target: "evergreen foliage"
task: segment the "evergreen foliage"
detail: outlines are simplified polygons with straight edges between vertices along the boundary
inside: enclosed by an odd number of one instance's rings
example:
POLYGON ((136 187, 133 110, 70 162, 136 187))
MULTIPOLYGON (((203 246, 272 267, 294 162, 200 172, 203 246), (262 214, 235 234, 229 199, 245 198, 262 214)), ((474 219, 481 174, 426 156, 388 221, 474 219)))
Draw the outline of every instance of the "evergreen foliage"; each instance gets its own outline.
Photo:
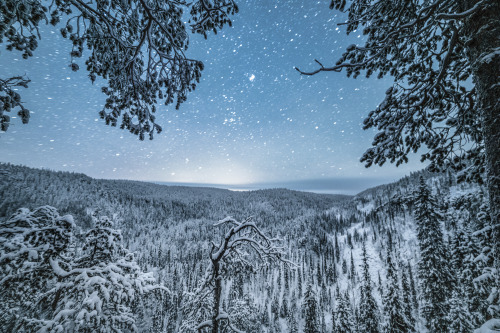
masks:
MULTIPOLYGON (((57 280, 57 275, 52 266, 50 261, 61 260, 67 261, 65 252, 69 250, 75 225, 71 216, 60 216, 55 208, 48 206, 43 206, 31 211, 25 208, 21 208, 6 221, 0 224, 0 327, 11 332, 21 331, 31 319, 37 317, 38 312, 45 311, 48 302, 43 299, 43 293, 50 289, 46 282, 57 280)), ((52 310, 44 315, 52 318, 52 310)))
MULTIPOLYGON (((189 44, 188 31, 206 36, 212 31, 216 34, 224 25, 231 25, 230 16, 238 12, 238 8, 234 0, 202 0, 190 2, 154 0, 104 1, 64 0, 52 2, 48 8, 43 1, 25 0, 5 0, 1 6, 0 43, 5 41, 7 50, 16 50, 21 52, 24 59, 31 57, 38 46, 39 26, 44 22, 59 26, 62 37, 68 39, 72 45, 70 67, 74 72, 80 69, 75 59, 83 57, 85 46, 91 51, 85 63, 92 83, 99 76, 108 83, 101 89, 108 98, 99 116, 109 125, 116 126, 121 118, 120 126, 139 136, 142 141, 147 134, 151 140, 154 134, 161 132, 161 127, 155 122, 156 103, 163 100, 165 104, 175 103, 177 109, 187 98, 187 94, 195 89, 204 67, 200 61, 187 58, 185 54, 189 44), (183 13, 189 13, 187 18, 183 13)), ((17 87, 27 87, 29 80, 22 76, 0 79, 0 128, 7 131, 11 118, 6 114, 17 108, 23 123, 28 123, 30 112, 23 105, 17 87)))
POLYGON ((304 295, 304 304, 303 304, 305 316, 305 320, 304 333, 316 333, 320 331, 320 326, 318 320, 318 307, 317 303, 316 294, 313 289, 312 284, 309 283, 306 288, 306 291, 304 295))
POLYGON ((2 319, 3 324, 13 332, 35 331, 48 332, 137 332, 140 319, 139 312, 149 305, 146 296, 154 291, 158 295, 163 294, 167 289, 156 284, 152 275, 143 273, 135 262, 133 256, 121 246, 121 236, 107 217, 96 217, 95 227, 87 233, 81 256, 72 244, 74 224, 71 216, 60 217, 56 209, 45 205, 32 211, 21 209, 5 223, 0 226, 0 234, 7 236, 0 241, 2 251, 1 258, 5 269, 1 281, 2 299, 10 301, 8 305, 10 309, 2 319), (13 282, 24 292, 19 294, 30 299, 17 299, 11 295, 9 290, 13 282), (133 308, 139 303, 143 303, 141 309, 133 308), (17 315, 11 312, 17 308, 17 315))
POLYGON ((419 242, 420 254, 420 259, 418 263, 418 273, 420 282, 421 296, 421 312, 426 321, 426 325, 429 330, 433 332, 439 333, 447 331, 447 315, 449 310, 446 302, 450 296, 450 291, 452 288, 452 278, 450 273, 443 240, 443 236, 441 225, 443 218, 439 207, 422 177, 415 200, 416 202, 415 217, 417 225, 417 237, 419 242))
POLYGON ((336 294, 336 310, 334 314, 334 320, 335 322, 333 326, 333 333, 353 333, 352 328, 353 323, 352 318, 351 310, 349 306, 349 297, 347 293, 343 295, 337 287, 336 294))
POLYGON ((361 291, 360 308, 360 318, 362 318, 361 327, 361 331, 369 333, 374 333, 379 332, 379 313, 377 304, 373 296, 371 275, 369 271, 368 256, 366 250, 366 245, 363 241, 362 249, 363 253, 362 262, 362 282, 360 293, 361 291))
POLYGON ((401 300, 403 309, 403 313, 405 320, 406 318, 406 323, 407 329, 409 333, 415 332, 415 325, 416 323, 414 313, 416 309, 415 303, 413 303, 412 298, 410 282, 407 277, 406 268, 404 264, 400 264, 401 278, 401 288, 402 294, 401 300))
POLYGON ((459 291, 454 290, 449 302, 450 311, 448 315, 448 319, 449 324, 447 332, 452 333, 464 333, 473 331, 472 319, 468 309, 467 302, 464 298, 464 294, 460 295, 459 291))
POLYGON ((401 291, 399 287, 399 283, 397 273, 397 271, 393 257, 393 250, 391 233, 388 233, 387 252, 387 258, 386 262, 387 268, 387 284, 386 293, 383 295, 384 311, 386 318, 384 332, 391 333, 402 333, 415 331, 410 325, 410 320, 406 316, 408 312, 401 298, 401 291))
MULTIPOLYGON (((224 239, 229 228, 213 228, 212 218, 219 215, 254 216, 261 232, 279 234, 286 241, 287 253, 297 265, 290 271, 280 261, 278 266, 257 265, 248 249, 241 252, 243 261, 230 256, 221 269, 220 319, 245 313, 233 327, 258 332, 278 332, 306 327, 303 291, 309 283, 316 292, 317 325, 323 330, 323 317, 327 329, 336 332, 365 332, 361 310, 364 284, 363 241, 371 272, 378 272, 378 291, 371 284, 371 292, 381 313, 388 303, 385 299, 394 289, 399 289, 400 313, 417 332, 423 331, 424 321, 416 303, 417 291, 421 295, 422 280, 412 270, 418 259, 415 219, 415 200, 400 201, 399 205, 391 204, 395 197, 412 197, 421 175, 433 189, 440 189, 434 197, 447 210, 442 226, 450 237, 450 247, 464 260, 452 272, 452 283, 446 297, 448 332, 453 320, 449 314, 454 311, 469 319, 473 330, 481 326, 494 327, 496 298, 490 296, 495 288, 491 225, 481 187, 450 181, 450 175, 431 174, 425 171, 413 174, 395 183, 368 190, 353 198, 317 195, 284 190, 270 190, 250 192, 234 192, 205 188, 169 187, 137 182, 96 180, 82 175, 0 164, 0 225, 9 226, 0 230, 0 248, 13 253, 0 256, 0 274, 18 269, 23 273, 4 281, 12 284, 0 291, 0 319, 8 331, 16 332, 15 325, 32 325, 33 330, 44 325, 38 320, 52 318, 71 297, 64 296, 63 282, 70 282, 80 268, 95 270, 95 279, 108 279, 106 271, 99 262, 108 262, 115 272, 125 275, 135 270, 127 262, 128 248, 134 251, 134 261, 144 270, 152 270, 159 281, 172 292, 168 294, 160 287, 142 294, 134 288, 133 302, 125 300, 120 317, 132 314, 137 332, 159 333, 198 332, 197 326, 213 317, 214 296, 210 288, 201 288, 210 280, 211 262, 206 256, 214 238, 224 239), (21 219, 7 223, 17 207, 27 205, 30 216, 43 201, 59 207, 60 214, 46 220, 51 227, 33 229, 21 219), (51 308, 57 294, 44 292, 43 288, 59 280, 60 302, 51 308), (347 264, 347 274, 335 277, 336 255, 347 264), (119 223, 122 233, 117 232, 101 214, 111 216, 119 223), (195 290, 207 290, 202 302, 192 303, 195 290), (359 265, 356 284, 349 279, 352 263, 359 265), (42 243, 51 238, 60 240, 55 252, 42 243), (67 213, 75 215, 75 224, 62 223, 67 213), (26 248, 19 253, 24 235, 33 234, 25 242, 26 248), (49 258, 61 268, 60 275, 56 274, 49 258), (390 265, 386 259, 388 244, 392 247, 390 265), (37 257, 26 249, 39 246, 37 257), (456 233, 461 233, 460 242, 454 242, 456 233), (389 267, 394 267, 395 275, 392 279, 389 267), (38 299, 37 307, 27 306, 38 299), (17 293, 17 289, 35 291, 17 293), (13 315, 22 315, 13 322, 13 315), (349 233, 352 247, 346 239, 349 233), (281 288, 277 283, 281 273, 281 288), (333 311, 333 326, 329 315, 333 311), (389 241, 388 231, 395 242, 389 241), (451 308, 460 302, 462 307, 451 308), (46 296, 43 301, 38 291, 46 296)), ((378 316, 380 330, 384 331, 388 310, 378 316)), ((40 218, 30 217, 29 222, 35 225, 40 218)), ((121 323, 125 330, 131 323, 121 323)), ((66 318, 68 323, 75 320, 71 316, 66 318)), ((454 256, 447 255, 450 264, 454 256)), ((208 325, 202 332, 211 331, 208 325)), ((51 215, 48 211, 39 216, 51 215)))

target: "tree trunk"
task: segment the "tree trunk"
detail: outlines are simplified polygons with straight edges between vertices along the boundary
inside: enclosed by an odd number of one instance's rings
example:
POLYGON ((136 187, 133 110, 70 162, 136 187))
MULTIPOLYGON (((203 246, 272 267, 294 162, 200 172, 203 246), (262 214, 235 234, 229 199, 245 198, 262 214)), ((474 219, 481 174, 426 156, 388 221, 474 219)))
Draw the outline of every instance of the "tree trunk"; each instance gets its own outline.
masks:
POLYGON ((212 319, 212 333, 218 333, 219 331, 219 322, 218 318, 220 309, 220 302, 222 287, 221 278, 219 272, 220 268, 218 259, 217 261, 212 261, 214 272, 215 285, 214 296, 213 314, 212 319))
MULTIPOLYGON (((465 25, 469 40, 466 45, 468 55, 471 65, 477 100, 477 108, 481 117, 485 151, 486 165, 486 179, 489 196, 492 224, 495 230, 493 234, 494 240, 494 249, 497 259, 499 255, 500 235, 499 227, 500 221, 500 0, 487 0, 485 9, 478 11, 466 20, 465 25)), ((463 9, 472 8, 478 0, 462 0, 463 9)))

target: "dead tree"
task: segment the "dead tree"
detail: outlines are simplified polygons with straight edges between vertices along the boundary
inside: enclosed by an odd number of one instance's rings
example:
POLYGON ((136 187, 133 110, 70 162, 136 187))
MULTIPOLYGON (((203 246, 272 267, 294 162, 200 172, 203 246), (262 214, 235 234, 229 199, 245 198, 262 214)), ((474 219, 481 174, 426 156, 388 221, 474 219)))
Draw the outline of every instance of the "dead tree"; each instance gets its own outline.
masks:
POLYGON ((283 247, 279 245, 281 241, 277 238, 270 238, 259 229, 250 217, 243 222, 239 222, 228 216, 214 225, 217 226, 230 226, 224 237, 217 246, 213 241, 209 255, 211 263, 200 286, 195 292, 188 294, 188 300, 183 307, 187 313, 187 318, 181 327, 181 332, 205 332, 218 333, 222 329, 239 333, 244 332, 233 325, 230 315, 221 309, 221 298, 224 279, 231 275, 233 271, 241 269, 256 270, 256 264, 265 264, 284 263, 289 266, 294 264, 284 258, 285 253, 283 247))

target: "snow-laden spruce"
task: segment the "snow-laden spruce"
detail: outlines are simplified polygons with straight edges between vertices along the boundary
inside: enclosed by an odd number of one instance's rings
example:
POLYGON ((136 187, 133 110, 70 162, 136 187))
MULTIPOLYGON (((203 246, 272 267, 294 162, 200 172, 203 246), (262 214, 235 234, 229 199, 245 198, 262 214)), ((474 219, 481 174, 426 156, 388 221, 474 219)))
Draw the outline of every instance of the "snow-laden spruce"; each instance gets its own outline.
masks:
POLYGON ((56 209, 47 205, 31 211, 22 208, 8 220, 0 225, 0 290, 2 313, 0 325, 12 332, 138 332, 138 314, 154 301, 156 295, 167 292, 166 288, 156 284, 152 274, 143 273, 135 262, 132 254, 121 246, 122 237, 120 231, 113 229, 111 220, 104 216, 94 217, 94 227, 86 233, 83 248, 79 249, 73 241, 74 225, 71 215, 60 217, 56 209))

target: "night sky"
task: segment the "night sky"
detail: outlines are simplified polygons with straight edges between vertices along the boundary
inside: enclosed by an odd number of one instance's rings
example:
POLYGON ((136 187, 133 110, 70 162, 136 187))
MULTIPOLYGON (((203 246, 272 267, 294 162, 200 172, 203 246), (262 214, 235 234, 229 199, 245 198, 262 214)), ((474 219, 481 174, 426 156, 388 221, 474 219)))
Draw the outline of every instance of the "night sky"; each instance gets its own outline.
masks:
POLYGON ((21 91, 26 106, 33 112, 28 125, 22 125, 19 119, 13 119, 8 132, 0 134, 0 161, 59 170, 82 172, 92 177, 128 179, 180 183, 238 184, 237 188, 267 187, 266 183, 281 187, 337 193, 354 193, 367 187, 397 179, 410 172, 424 167, 416 156, 406 165, 397 168, 391 165, 366 169, 358 160, 370 145, 374 131, 362 131, 362 120, 382 99, 392 79, 347 78, 344 73, 325 73, 310 77, 302 76, 293 68, 315 69, 315 57, 326 65, 335 63, 347 45, 364 42, 358 31, 346 37, 344 28, 336 24, 344 20, 340 13, 328 9, 329 1, 308 2, 297 0, 251 0, 238 2, 240 13, 233 17, 233 28, 226 27, 216 35, 210 35, 208 39, 192 35, 188 57, 203 60, 205 66, 201 82, 177 112, 173 106, 160 106, 156 117, 164 131, 152 141, 142 140, 126 131, 107 126, 97 115, 106 97, 101 93, 99 83, 92 85, 82 65, 79 72, 72 72, 69 67, 70 42, 62 38, 57 30, 50 26, 42 26, 42 39, 33 59, 25 60, 16 52, 0 51, 0 70, 3 76, 26 74, 32 81, 29 88, 21 91))

